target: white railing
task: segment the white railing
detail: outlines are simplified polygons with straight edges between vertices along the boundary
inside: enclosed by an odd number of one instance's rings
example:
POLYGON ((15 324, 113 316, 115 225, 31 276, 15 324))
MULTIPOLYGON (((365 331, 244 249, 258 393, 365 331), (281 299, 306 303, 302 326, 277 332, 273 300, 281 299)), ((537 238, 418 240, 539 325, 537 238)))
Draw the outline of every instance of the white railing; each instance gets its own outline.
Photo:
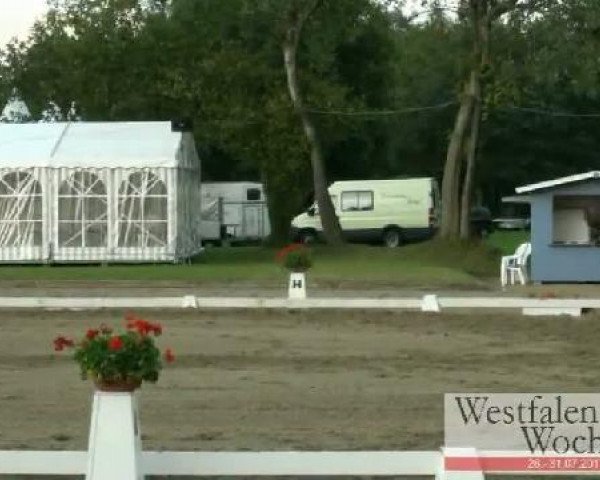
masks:
MULTIPOLYGON (((591 475, 598 476, 600 457, 587 457, 590 461, 585 468, 580 465, 571 470, 559 469, 522 470, 513 472, 488 470, 448 471, 444 469, 445 456, 442 451, 386 452, 384 451, 366 452, 347 452, 142 452, 140 466, 142 475, 175 476, 387 476, 420 476, 431 477, 437 480, 484 480, 486 474, 518 476, 540 475, 583 476, 591 475), (597 468, 591 468, 592 462, 597 468)), ((89 455, 84 451, 0 451, 0 475, 85 475, 89 455)), ((478 456, 482 459, 497 457, 498 453, 479 452, 478 456)))
POLYGON ((108 308, 191 308, 214 309, 224 308, 231 309, 367 309, 390 309, 437 312, 453 308, 466 309, 474 308, 497 309, 513 309, 538 310, 542 313, 552 314, 552 310, 565 313, 571 313, 585 309, 600 309, 600 299, 590 298, 565 298, 543 299, 516 297, 439 297, 435 295, 427 295, 423 297, 379 298, 350 298, 310 297, 303 299, 291 299, 283 297, 199 297, 192 295, 171 297, 20 297, 16 296, 0 297, 0 308, 21 308, 80 309, 84 310, 108 308))
MULTIPOLYGON (((143 452, 141 462, 142 471, 146 475, 211 476, 284 476, 288 475, 301 476, 315 475, 330 476, 339 475, 378 476, 397 475, 420 476, 437 476, 441 465, 441 453, 437 452, 143 452)), ((88 454, 82 451, 53 452, 49 451, 0 451, 0 474, 33 475, 81 475, 86 473, 88 454)))

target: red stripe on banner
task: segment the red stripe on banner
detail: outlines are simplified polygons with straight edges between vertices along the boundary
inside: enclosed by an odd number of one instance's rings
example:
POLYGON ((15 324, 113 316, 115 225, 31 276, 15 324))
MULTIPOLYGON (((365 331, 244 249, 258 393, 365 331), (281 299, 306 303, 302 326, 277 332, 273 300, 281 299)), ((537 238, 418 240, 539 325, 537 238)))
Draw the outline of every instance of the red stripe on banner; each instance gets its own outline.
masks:
POLYGON ((600 471, 600 456, 551 457, 547 456, 526 456, 522 457, 446 457, 444 462, 446 471, 460 471, 467 472, 471 471, 492 472, 525 472, 538 471, 561 472, 571 472, 575 474, 588 471, 600 471))

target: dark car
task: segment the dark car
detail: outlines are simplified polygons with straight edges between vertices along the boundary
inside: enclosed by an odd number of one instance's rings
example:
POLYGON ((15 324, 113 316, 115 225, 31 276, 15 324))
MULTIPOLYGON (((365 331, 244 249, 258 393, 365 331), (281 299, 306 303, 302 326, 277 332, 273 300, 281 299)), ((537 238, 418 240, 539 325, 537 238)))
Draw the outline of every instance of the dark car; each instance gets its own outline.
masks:
POLYGON ((530 216, 530 207, 529 203, 505 203, 502 207, 499 217, 494 219, 495 227, 499 230, 525 230, 530 228, 531 219, 530 216))
POLYGON ((482 206, 476 206, 471 208, 470 219, 471 235, 480 238, 485 238, 495 230, 494 224, 490 210, 486 207, 482 206))

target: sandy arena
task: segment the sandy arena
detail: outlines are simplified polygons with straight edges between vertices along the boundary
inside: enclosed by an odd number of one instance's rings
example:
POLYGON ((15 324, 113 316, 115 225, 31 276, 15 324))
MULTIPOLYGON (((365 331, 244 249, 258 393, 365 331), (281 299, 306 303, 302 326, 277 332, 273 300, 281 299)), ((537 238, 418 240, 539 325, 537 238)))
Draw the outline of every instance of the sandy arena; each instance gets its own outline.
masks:
MULTIPOLYGON (((144 386, 140 395, 142 427, 145 449, 196 450, 256 450, 435 449, 442 444, 442 393, 454 391, 595 391, 598 387, 597 353, 600 330, 599 317, 534 319, 513 315, 457 315, 429 316, 415 313, 379 312, 213 312, 151 311, 144 316, 163 323, 166 331, 159 344, 172 347, 178 356, 175 365, 166 367, 158 384, 144 386)), ((103 322, 120 324, 121 312, 3 312, 0 322, 0 449, 86 449, 92 386, 78 377, 77 365, 66 355, 54 354, 50 343, 56 334, 75 335, 103 322)))

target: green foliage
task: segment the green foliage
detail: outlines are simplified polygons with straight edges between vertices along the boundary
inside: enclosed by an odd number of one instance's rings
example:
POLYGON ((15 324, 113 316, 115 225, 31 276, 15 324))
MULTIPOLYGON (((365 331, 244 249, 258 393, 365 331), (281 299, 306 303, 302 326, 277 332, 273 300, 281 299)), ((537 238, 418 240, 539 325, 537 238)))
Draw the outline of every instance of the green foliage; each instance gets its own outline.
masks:
POLYGON ((501 231, 499 230, 490 235, 487 240, 487 244, 496 249, 503 255, 509 255, 513 254, 518 246, 523 243, 530 241, 530 232, 521 230, 517 231, 501 231))
POLYGON ((311 268, 313 264, 311 252, 306 246, 299 244, 291 244, 278 251, 277 256, 277 261, 283 265, 288 270, 292 272, 306 272, 311 268))
MULTIPOLYGON (((281 48, 281 24, 285 10, 281 2, 268 0, 173 0, 167 9, 164 2, 157 2, 149 9, 143 0, 53 0, 51 13, 37 25, 28 43, 9 46, 3 58, 4 71, 0 85, 0 96, 5 84, 19 86, 36 118, 50 99, 64 108, 73 100, 77 100, 84 120, 154 120, 188 117, 194 120, 196 139, 203 163, 203 177, 208 180, 259 180, 266 184, 275 242, 286 241, 290 219, 310 201, 312 186, 308 148, 299 121, 292 108, 286 86, 281 48)), ((384 97, 386 88, 394 82, 376 58, 384 58, 392 40, 382 8, 368 0, 348 0, 342 3, 328 0, 307 24, 299 54, 302 87, 309 105, 328 108, 357 108, 384 97), (354 79, 353 71, 363 71, 365 82, 354 79), (347 70, 347 61, 351 57, 355 68, 347 70)), ((361 173, 378 160, 371 155, 374 147, 357 128, 349 142, 344 124, 328 122, 322 134, 333 177, 338 178, 343 167, 353 163, 352 152, 361 157, 361 173)))
MULTIPOLYGON (((490 247, 487 242, 450 244, 435 241, 411 245, 396 249, 386 249, 379 246, 350 245, 343 248, 331 248, 319 245, 310 248, 314 263, 311 269, 311 284, 327 288, 370 289, 379 287, 436 289, 444 288, 477 289, 491 282, 496 287, 501 253, 495 243, 490 247)), ((190 265, 111 265, 101 268, 92 265, 70 266, 4 266, 0 271, 0 281, 17 282, 23 286, 34 285, 38 288, 88 288, 101 282, 109 289, 143 282, 149 289, 200 286, 210 288, 228 285, 242 290, 260 288, 274 289, 283 288, 286 281, 286 271, 274 260, 277 249, 261 247, 209 248, 190 265)))
MULTIPOLYGON (((285 243, 291 217, 312 201, 312 182, 308 149, 297 115, 293 112, 286 87, 281 48, 282 23, 288 2, 273 0, 52 0, 50 13, 37 24, 27 42, 9 44, 0 54, 0 105, 7 99, 16 86, 36 119, 51 99, 65 111, 75 99, 85 120, 166 120, 179 117, 191 117, 206 180, 258 180, 266 184, 275 243, 285 243)), ((330 112, 375 112, 438 104, 457 99, 471 58, 467 22, 448 14, 442 1, 412 22, 395 1, 367 0, 323 0, 306 25, 298 53, 301 86, 324 147, 329 180, 435 175, 439 180, 456 107, 392 114, 344 115, 330 112)), ((517 109, 524 107, 581 114, 600 111, 599 66, 596 53, 599 46, 600 4, 597 0, 546 1, 546 8, 533 17, 521 8, 496 23, 492 32, 492 63, 486 73, 485 111, 475 189, 491 207, 498 207, 500 196, 514 192, 515 185, 595 168, 600 141, 597 134, 597 118, 550 115, 517 109)))

